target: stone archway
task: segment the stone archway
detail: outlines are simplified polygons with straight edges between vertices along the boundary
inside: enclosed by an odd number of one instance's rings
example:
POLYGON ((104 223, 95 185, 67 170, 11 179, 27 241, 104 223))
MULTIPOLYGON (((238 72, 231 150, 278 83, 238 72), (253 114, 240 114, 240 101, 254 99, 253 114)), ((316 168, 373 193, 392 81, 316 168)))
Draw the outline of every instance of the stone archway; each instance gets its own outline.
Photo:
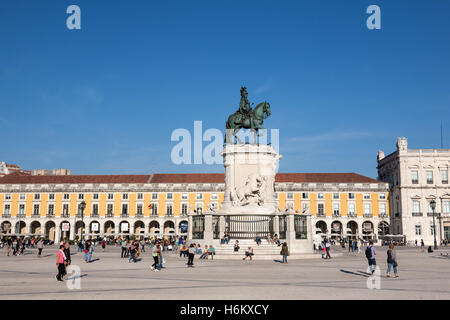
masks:
POLYGON ((179 222, 178 227, 178 234, 184 234, 188 232, 188 222, 187 220, 183 220, 179 222))
POLYGON ((41 223, 38 221, 33 221, 30 225, 30 234, 34 236, 42 234, 41 233, 41 223))
POLYGON ((18 221, 15 226, 15 234, 20 235, 25 235, 26 233, 26 224, 25 222, 21 220, 22 221, 18 221))
POLYGON ((175 225, 173 221, 171 220, 167 220, 169 221, 165 221, 163 229, 163 233, 166 234, 174 234, 175 232, 175 225))
POLYGON ((138 235, 146 233, 145 232, 145 225, 143 221, 139 220, 134 223, 134 234, 138 235))
POLYGON ((153 234, 158 233, 160 233, 160 225, 158 221, 154 220, 150 222, 149 227, 149 233, 153 234))
POLYGON ((325 221, 321 220, 316 222, 316 234, 320 233, 325 234, 327 233, 327 223, 325 221))
POLYGON ((363 239, 365 240, 369 240, 373 239, 374 233, 374 227, 372 222, 370 221, 364 221, 362 225, 362 231, 363 239))
POLYGON ((347 228, 346 232, 347 238, 349 238, 353 240, 356 240, 358 237, 358 226, 357 222, 356 222, 352 220, 347 223, 347 228))
POLYGON ((104 234, 107 235, 114 235, 115 233, 115 225, 113 221, 109 220, 110 221, 106 221, 104 225, 104 234))
POLYGON ((12 225, 10 221, 3 221, 1 224, 1 226, 0 233, 5 234, 11 234, 12 232, 12 225))
POLYGON ((130 232, 130 223, 128 221, 124 220, 119 223, 119 233, 122 234, 129 234, 130 232))
POLYGON ((65 220, 60 223, 60 227, 61 237, 60 239, 64 240, 66 239, 70 239, 71 234, 70 229, 71 231, 71 225, 69 221, 65 220), (65 230, 66 229, 68 230, 65 230))
POLYGON ((390 230, 389 223, 386 221, 380 221, 378 225, 378 236, 381 237, 387 234, 389 234, 389 228, 390 230))
POLYGON ((338 220, 336 220, 332 222, 331 227, 331 238, 336 240, 340 240, 342 236, 343 229, 342 228, 342 223, 338 220))
POLYGON ((48 221, 45 225, 45 238, 52 241, 55 241, 55 232, 56 226, 55 222, 51 221, 48 221))

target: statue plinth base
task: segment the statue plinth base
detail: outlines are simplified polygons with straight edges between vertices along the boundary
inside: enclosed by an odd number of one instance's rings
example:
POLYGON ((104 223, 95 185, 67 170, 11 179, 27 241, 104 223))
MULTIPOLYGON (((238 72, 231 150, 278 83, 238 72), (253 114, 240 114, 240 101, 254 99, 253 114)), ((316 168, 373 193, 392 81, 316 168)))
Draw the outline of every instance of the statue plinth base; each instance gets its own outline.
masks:
POLYGON ((224 159, 225 175, 225 193, 224 200, 221 206, 220 214, 273 214, 277 212, 277 204, 274 197, 274 187, 276 171, 278 166, 278 162, 281 157, 271 146, 267 145, 245 144, 227 144, 222 153, 224 159))

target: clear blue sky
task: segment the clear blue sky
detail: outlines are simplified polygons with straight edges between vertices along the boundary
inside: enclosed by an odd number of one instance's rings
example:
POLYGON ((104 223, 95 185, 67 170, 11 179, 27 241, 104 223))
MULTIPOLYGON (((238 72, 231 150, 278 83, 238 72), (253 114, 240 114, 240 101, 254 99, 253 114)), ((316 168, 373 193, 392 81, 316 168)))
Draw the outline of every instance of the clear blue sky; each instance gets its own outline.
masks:
POLYGON ((273 115, 265 121, 266 128, 280 128, 280 151, 283 156, 280 166, 281 172, 356 172, 376 178, 376 152, 381 149, 388 153, 394 151, 397 136, 406 136, 412 148, 431 148, 440 146, 440 120, 444 122, 444 147, 450 147, 450 0, 411 1, 351 0, 330 1, 220 0, 127 1, 85 0, 1 0, 0 8, 0 161, 17 164, 26 169, 43 168, 68 168, 79 174, 170 172, 223 172, 223 166, 175 165, 170 162, 170 152, 175 143, 170 141, 171 132, 177 128, 193 129, 193 120, 202 120, 204 128, 223 128, 227 116, 238 108, 240 87, 246 84, 251 102, 270 101, 273 115), (66 7, 71 4, 80 5, 82 13, 82 31, 71 31, 66 28, 66 7), (381 6, 381 30, 367 30, 365 10, 371 3, 381 6))

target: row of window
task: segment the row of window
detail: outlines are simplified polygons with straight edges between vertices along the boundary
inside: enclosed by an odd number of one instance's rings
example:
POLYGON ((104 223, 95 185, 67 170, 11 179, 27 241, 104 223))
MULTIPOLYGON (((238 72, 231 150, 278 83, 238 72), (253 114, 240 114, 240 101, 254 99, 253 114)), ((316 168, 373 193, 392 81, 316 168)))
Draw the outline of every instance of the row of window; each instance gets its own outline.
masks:
MULTIPOLYGON (((416 215, 421 213, 421 204, 419 200, 413 200, 412 207, 413 216, 415 213, 416 215)), ((446 200, 442 201, 442 212, 445 213, 450 213, 450 200, 446 200)), ((428 213, 432 213, 433 212, 430 202, 427 202, 428 209, 428 213)))
MULTIPOLYGON (((302 193, 301 196, 302 199, 309 199, 309 193, 302 193)), ((386 194, 384 193, 380 193, 379 195, 379 199, 381 200, 385 200, 386 198, 386 194)), ((340 199, 340 193, 333 193, 332 198, 335 199, 340 199)), ((363 195, 363 199, 371 199, 370 193, 364 193, 363 195)), ((324 193, 317 193, 317 199, 324 199, 324 193)), ((348 193, 348 199, 355 199, 355 193, 348 193)), ((293 193, 287 193, 287 199, 291 199, 295 198, 293 193)), ((278 193, 275 193, 275 198, 278 199, 278 193)))
MULTIPOLYGON (((384 203, 380 203, 379 206, 379 216, 386 217, 387 215, 387 211, 386 204, 384 203)), ((348 215, 351 216, 356 216, 356 208, 355 203, 348 203, 348 215)), ((320 216, 324 216, 325 214, 325 207, 324 203, 318 203, 317 206, 317 215, 320 216)), ((364 215, 372 215, 372 207, 371 203, 364 203, 363 205, 364 211, 364 215)), ((334 216, 340 216, 341 212, 339 203, 333 203, 332 205, 333 211, 332 211, 334 216)), ((304 204, 303 209, 307 209, 307 204, 304 204)))
MULTIPOLYGON (((122 193, 122 200, 129 200, 129 193, 122 193)), ((41 194, 35 192, 34 196, 34 200, 41 200, 41 194)), ((82 193, 78 193, 78 200, 84 200, 86 194, 82 193)), ((203 194, 201 193, 196 193, 196 200, 203 200, 203 194)), ((211 193, 211 200, 218 200, 218 194, 216 193, 211 193)), ((70 194, 66 193, 62 195, 64 200, 70 200, 70 194)), ((166 193, 166 199, 170 200, 174 198, 172 193, 166 193)), ((188 200, 188 193, 182 193, 181 198, 183 200, 188 200)), ((114 199, 114 193, 108 193, 106 197, 110 200, 114 199)), ((157 200, 159 193, 152 193, 152 200, 157 200)), ((137 193, 137 199, 142 201, 143 197, 143 193, 137 193)), ((55 200, 55 193, 51 193, 49 196, 49 200, 55 200)), ((93 193, 93 199, 95 200, 99 199, 99 193, 93 193)), ((11 194, 5 194, 5 200, 11 200, 11 194)), ((26 196, 25 194, 20 194, 19 197, 20 200, 25 200, 26 196)))
MULTIPOLYGON (((114 204, 110 203, 106 206, 106 215, 111 217, 114 213, 114 204)), ((152 215, 158 215, 158 203, 153 203, 149 206, 152 215)), ((121 210, 121 215, 125 216, 128 215, 129 205, 123 202, 121 210)), ((63 204, 62 209, 62 216, 69 216, 69 204, 63 204)), ((55 204, 49 204, 47 214, 49 216, 54 216, 55 210, 55 204)), ((143 215, 143 204, 136 204, 136 215, 138 216, 143 215)), ((33 204, 33 215, 38 216, 40 215, 40 204, 33 204)), ((3 215, 8 216, 11 214, 11 204, 5 204, 4 209, 3 215)), ((92 215, 95 216, 99 214, 99 204, 95 203, 92 206, 92 215)), ((25 204, 19 204, 18 216, 25 216, 25 204)), ((173 204, 166 204, 166 215, 173 215, 173 204)), ((181 214, 188 214, 188 204, 184 203, 181 206, 181 214)), ((197 213, 202 213, 203 209, 203 204, 197 204, 195 211, 197 213)), ((218 205, 217 203, 211 203, 211 207, 214 209, 217 209, 218 205)), ((78 214, 81 215, 80 204, 78 207, 78 214)))
MULTIPOLYGON (((416 224, 415 227, 415 235, 418 236, 422 236, 422 225, 420 224, 416 224)), ((434 231, 435 227, 433 223, 431 221, 430 226, 430 232, 431 236, 434 236, 434 231)))
MULTIPOLYGON (((419 171, 417 170, 412 170, 411 173, 411 183, 414 184, 418 184, 419 182, 419 171)), ((444 184, 448 184, 448 170, 446 169, 442 169, 441 171, 440 169, 441 177, 441 183, 444 184)), ((426 183, 429 184, 433 184, 434 182, 433 171, 431 170, 427 170, 426 173, 426 183)))

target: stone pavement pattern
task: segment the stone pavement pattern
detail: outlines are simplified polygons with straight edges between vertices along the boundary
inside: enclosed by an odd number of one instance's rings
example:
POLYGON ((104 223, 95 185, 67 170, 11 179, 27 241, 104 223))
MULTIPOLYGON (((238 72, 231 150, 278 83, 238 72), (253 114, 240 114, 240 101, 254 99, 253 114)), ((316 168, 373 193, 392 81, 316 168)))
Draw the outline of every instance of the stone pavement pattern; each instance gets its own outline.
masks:
MULTIPOLYGON (((173 253, 165 253, 166 268, 158 272, 152 272, 149 267, 153 261, 149 250, 141 255, 142 260, 135 264, 120 258, 120 248, 108 246, 105 253, 97 246, 93 258, 97 261, 87 264, 82 261, 82 254, 76 252, 76 248, 72 246, 72 263, 81 267, 81 290, 69 290, 65 283, 56 281, 56 247, 45 247, 41 259, 36 258, 36 249, 28 249, 25 256, 7 257, 4 249, 0 249, 0 299, 252 299, 450 299, 450 258, 441 256, 441 253, 450 253, 450 247, 431 253, 422 253, 418 248, 398 248, 398 254, 400 279, 386 278, 386 248, 378 247, 377 262, 381 269, 381 288, 377 290, 367 290, 367 265, 364 252, 352 254, 344 252, 342 256, 327 260, 318 259, 294 260, 285 265, 269 260, 260 261, 224 260, 199 260, 197 255, 194 261, 195 268, 186 268, 186 260, 173 253)), ((340 252, 340 248, 333 248, 332 252, 340 252)))

